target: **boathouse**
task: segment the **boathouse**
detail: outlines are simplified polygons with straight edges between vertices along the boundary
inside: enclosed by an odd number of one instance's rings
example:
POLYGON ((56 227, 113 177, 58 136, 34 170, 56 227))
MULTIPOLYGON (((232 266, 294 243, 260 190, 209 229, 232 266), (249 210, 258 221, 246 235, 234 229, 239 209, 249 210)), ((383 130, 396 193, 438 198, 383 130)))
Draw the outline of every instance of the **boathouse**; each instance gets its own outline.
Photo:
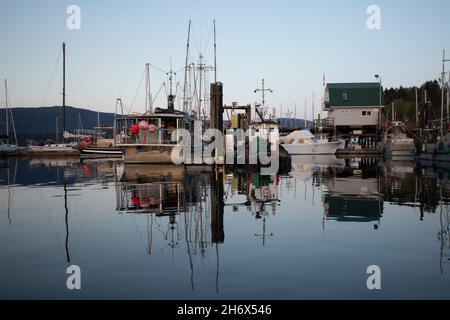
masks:
POLYGON ((324 99, 324 111, 328 112, 328 117, 322 121, 322 126, 333 132, 335 136, 346 138, 348 142, 347 147, 351 144, 359 148, 375 148, 378 141, 378 135, 381 131, 384 121, 384 116, 382 110, 384 108, 383 89, 380 83, 330 83, 326 85, 324 99))

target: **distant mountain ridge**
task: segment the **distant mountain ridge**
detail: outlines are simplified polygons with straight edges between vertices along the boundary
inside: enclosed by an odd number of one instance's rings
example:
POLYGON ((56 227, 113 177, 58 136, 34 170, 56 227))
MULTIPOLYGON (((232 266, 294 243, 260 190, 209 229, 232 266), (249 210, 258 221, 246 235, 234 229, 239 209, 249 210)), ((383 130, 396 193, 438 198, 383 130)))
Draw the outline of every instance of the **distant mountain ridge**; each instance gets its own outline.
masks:
MULTIPOLYGON (((57 105, 52 107, 19 107, 11 109, 13 114, 15 126, 18 138, 20 144, 25 144, 26 139, 40 140, 55 139, 57 127, 59 132, 61 131, 61 116, 62 108, 57 105)), ((97 112, 85 109, 68 106, 66 109, 66 131, 71 132, 82 127, 84 129, 92 129, 98 125, 98 117, 97 112)), ((100 126, 113 126, 114 118, 114 114, 110 113, 100 112, 100 126)), ((5 134, 5 108, 0 109, 0 134, 5 134)), ((10 132, 12 132, 12 126, 10 123, 10 132)))
MULTIPOLYGON (((22 107, 12 108, 13 116, 18 139, 21 145, 25 145, 27 140, 34 140, 45 141, 49 139, 56 139, 57 124, 59 133, 61 130, 61 116, 62 108, 59 106, 52 107, 22 107)), ((68 106, 66 109, 66 131, 73 132, 77 129, 81 128, 86 129, 91 129, 97 126, 97 112, 87 109, 68 106)), ((305 123, 304 119, 295 119, 279 118, 277 120, 281 129, 298 128, 303 128, 305 123)), ((100 126, 113 126, 114 118, 114 114, 110 113, 100 112, 100 126)), ((5 110, 3 107, 0 111, 0 135, 5 134, 5 110)), ((12 126, 10 122, 10 136, 12 139, 12 126)), ((312 121, 307 121, 307 127, 312 125, 312 121)))
MULTIPOLYGON (((304 128, 305 126, 305 121, 304 119, 284 118, 278 118, 277 121, 279 125, 280 129, 304 128)), ((306 127, 312 127, 313 123, 312 121, 306 120, 306 127)))

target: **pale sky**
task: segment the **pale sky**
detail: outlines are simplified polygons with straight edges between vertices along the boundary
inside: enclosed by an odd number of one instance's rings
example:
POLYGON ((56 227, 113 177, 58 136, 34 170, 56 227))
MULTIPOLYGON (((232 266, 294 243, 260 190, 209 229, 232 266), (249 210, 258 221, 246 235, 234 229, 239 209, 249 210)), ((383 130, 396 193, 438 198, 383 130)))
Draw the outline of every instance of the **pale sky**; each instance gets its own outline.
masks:
MULTIPOLYGON (((282 103, 284 112, 297 102, 299 118, 304 116, 304 100, 308 97, 308 115, 311 116, 311 95, 315 92, 317 109, 323 94, 322 79, 325 70, 327 82, 344 82, 375 81, 374 74, 381 74, 384 86, 412 86, 440 77, 442 54, 444 48, 450 53, 450 2, 445 0, 417 1, 345 0, 341 1, 253 0, 210 1, 66 0, 0 0, 0 79, 8 78, 11 101, 14 106, 61 105, 61 82, 60 65, 56 65, 56 77, 52 79, 59 50, 63 41, 67 42, 68 70, 68 105, 109 112, 114 111, 116 98, 121 96, 126 106, 131 105, 143 73, 145 63, 149 62, 165 70, 169 70, 171 58, 174 70, 178 70, 184 66, 188 20, 192 20, 193 28, 191 57, 196 57, 201 48, 207 48, 208 63, 212 64, 212 46, 211 29, 212 21, 216 18, 218 49, 218 79, 224 83, 225 104, 237 101, 241 104, 253 103, 262 99, 253 92, 265 77, 267 86, 275 91, 267 97, 268 104, 279 109, 282 103), (67 8, 72 3, 81 8, 81 30, 70 30, 66 28, 67 8), (381 7, 381 30, 368 30, 366 23, 368 18, 367 7, 372 4, 381 7)), ((162 73, 151 70, 152 91, 154 95, 165 78, 162 73)), ((131 110, 139 112, 144 110, 144 92, 142 87, 131 110)), ((1 90, 0 98, 4 101, 4 94, 1 90)), ((178 81, 184 78, 180 71, 178 81)))

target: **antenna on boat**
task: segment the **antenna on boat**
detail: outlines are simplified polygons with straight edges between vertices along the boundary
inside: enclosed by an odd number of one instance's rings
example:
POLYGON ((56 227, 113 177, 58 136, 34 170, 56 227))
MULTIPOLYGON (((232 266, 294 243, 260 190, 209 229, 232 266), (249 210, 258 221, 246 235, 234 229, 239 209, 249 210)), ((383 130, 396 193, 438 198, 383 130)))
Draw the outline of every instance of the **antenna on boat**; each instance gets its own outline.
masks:
POLYGON ((186 98, 187 92, 188 73, 189 55, 190 36, 191 24, 191 20, 189 20, 188 32, 187 43, 186 55, 185 66, 185 71, 184 84, 183 89, 184 87, 183 98, 183 111, 186 112, 187 110, 187 96, 186 98))
POLYGON ((265 81, 266 80, 262 79, 262 88, 259 88, 253 91, 255 92, 253 93, 262 92, 262 106, 263 110, 265 106, 265 100, 266 92, 274 93, 273 92, 273 90, 268 88, 265 88, 265 81))

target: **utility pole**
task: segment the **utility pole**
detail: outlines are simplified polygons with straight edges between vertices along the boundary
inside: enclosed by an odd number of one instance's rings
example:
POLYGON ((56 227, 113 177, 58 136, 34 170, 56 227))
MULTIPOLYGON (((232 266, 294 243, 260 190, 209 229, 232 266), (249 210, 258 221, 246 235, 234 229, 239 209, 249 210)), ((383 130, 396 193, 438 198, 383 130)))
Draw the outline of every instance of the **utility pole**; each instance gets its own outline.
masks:
POLYGON ((395 104, 396 103, 392 102, 392 113, 391 118, 393 123, 394 122, 396 121, 395 116, 395 104))
POLYGON ((419 125, 419 121, 418 106, 418 90, 416 86, 415 91, 415 109, 416 113, 415 111, 416 117, 416 125, 419 125))

